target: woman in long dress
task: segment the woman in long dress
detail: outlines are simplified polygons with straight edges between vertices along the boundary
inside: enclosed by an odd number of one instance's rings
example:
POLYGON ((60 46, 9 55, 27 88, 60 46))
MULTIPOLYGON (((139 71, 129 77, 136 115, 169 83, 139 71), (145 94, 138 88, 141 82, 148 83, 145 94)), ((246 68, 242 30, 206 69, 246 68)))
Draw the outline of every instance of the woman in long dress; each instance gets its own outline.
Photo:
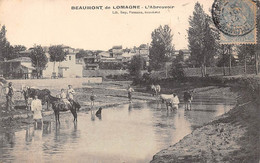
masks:
POLYGON ((42 104, 40 98, 39 100, 37 94, 32 101, 31 104, 31 111, 33 111, 33 118, 35 121, 40 120, 42 120, 42 104))

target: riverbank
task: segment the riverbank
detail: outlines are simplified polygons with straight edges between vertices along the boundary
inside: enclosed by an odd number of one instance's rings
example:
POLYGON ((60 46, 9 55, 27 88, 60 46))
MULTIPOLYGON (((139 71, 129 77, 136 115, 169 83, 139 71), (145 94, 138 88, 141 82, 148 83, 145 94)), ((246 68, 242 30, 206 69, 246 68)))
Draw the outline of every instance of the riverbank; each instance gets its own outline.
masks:
MULTIPOLYGON (((94 110, 96 110, 100 107, 104 108, 113 107, 120 105, 129 103, 126 90, 127 86, 132 83, 129 81, 123 81, 125 82, 115 81, 111 82, 111 81, 100 83, 87 83, 80 85, 76 85, 75 88, 76 94, 74 98, 80 103, 81 107, 80 111, 88 112, 90 109, 90 99, 91 91, 93 91, 96 96, 94 110)), ((23 97, 21 93, 18 92, 14 94, 15 109, 11 111, 7 111, 5 108, 5 98, 3 95, 0 99, 1 104, 0 105, 0 132, 7 129, 10 130, 16 130, 22 128, 26 124, 33 123, 32 116, 32 112, 25 110, 25 107, 23 97)), ((149 93, 135 92, 133 98, 133 102, 138 101, 149 101, 154 100, 154 96, 153 98, 149 93)), ((44 104, 43 109, 43 119, 48 118, 46 119, 54 118, 53 114, 53 110, 48 110, 44 104)), ((46 88, 50 90, 53 96, 57 95, 60 91, 60 87, 56 88, 46 85, 45 87, 41 85, 41 89, 46 88)), ((19 82, 14 83, 16 89, 21 88, 21 83, 19 82)), ((69 110, 68 112, 63 112, 60 114, 71 114, 69 110)), ((37 82, 36 80, 33 81, 37 82)))
MULTIPOLYGON (((259 79, 253 78, 255 79, 231 79, 234 80, 228 84, 235 82, 232 90, 238 93, 237 105, 229 112, 223 115, 217 119, 195 130, 180 141, 174 145, 155 154, 151 163, 164 162, 176 162, 180 163, 189 162, 244 162, 257 163, 259 162, 260 142, 259 138, 260 120, 260 112, 259 79)), ((227 81, 223 80, 224 84, 227 81)))

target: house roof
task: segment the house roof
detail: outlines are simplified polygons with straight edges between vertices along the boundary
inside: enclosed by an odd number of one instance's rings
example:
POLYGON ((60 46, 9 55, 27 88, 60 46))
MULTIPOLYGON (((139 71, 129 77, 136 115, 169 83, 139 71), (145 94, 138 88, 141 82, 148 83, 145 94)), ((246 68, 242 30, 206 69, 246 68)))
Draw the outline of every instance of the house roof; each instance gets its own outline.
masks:
POLYGON ((18 58, 12 59, 5 62, 31 62, 31 58, 29 57, 20 57, 18 58))
POLYGON ((108 52, 102 52, 98 54, 101 56, 104 57, 110 57, 110 53, 108 52))
POLYGON ((18 53, 23 54, 28 54, 32 52, 32 49, 30 49, 28 50, 21 51, 18 53))
POLYGON ((99 59, 100 57, 101 56, 97 56, 93 55, 94 56, 87 56, 83 58, 85 59, 88 58, 86 59, 92 58, 97 59, 95 58, 99 59))
POLYGON ((20 65, 23 67, 33 70, 35 70, 35 68, 31 66, 25 65, 20 65))
POLYGON ((130 58, 135 54, 133 53, 124 53, 123 52, 122 57, 130 58))

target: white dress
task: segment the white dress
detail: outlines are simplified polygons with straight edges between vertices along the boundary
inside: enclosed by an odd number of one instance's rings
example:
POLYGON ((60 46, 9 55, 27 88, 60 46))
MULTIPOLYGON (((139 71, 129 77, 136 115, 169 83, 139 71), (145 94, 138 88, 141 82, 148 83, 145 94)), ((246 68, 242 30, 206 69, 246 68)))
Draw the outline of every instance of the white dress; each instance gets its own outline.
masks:
POLYGON ((176 107, 178 109, 179 100, 178 96, 174 96, 176 97, 172 97, 171 102, 173 107, 176 107))
POLYGON ((41 100, 37 99, 36 99, 32 101, 31 106, 31 110, 34 111, 33 118, 33 119, 37 120, 38 119, 42 119, 42 107, 41 100))

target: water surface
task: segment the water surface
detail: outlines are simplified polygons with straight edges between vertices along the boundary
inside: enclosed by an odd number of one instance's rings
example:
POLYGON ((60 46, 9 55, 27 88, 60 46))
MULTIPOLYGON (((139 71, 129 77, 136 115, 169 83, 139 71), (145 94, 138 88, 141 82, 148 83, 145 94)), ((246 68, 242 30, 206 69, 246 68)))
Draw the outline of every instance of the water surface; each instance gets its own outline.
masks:
POLYGON ((154 154, 165 148, 177 142, 187 135, 191 133, 194 128, 210 121, 216 117, 230 110, 234 106, 223 101, 219 104, 215 105, 211 103, 197 102, 193 106, 193 111, 184 111, 182 104, 178 110, 170 111, 166 111, 165 106, 154 102, 144 103, 135 103, 102 110, 102 117, 97 117, 91 113, 80 112, 78 115, 78 122, 73 124, 73 118, 71 114, 60 114, 61 125, 56 126, 54 120, 44 120, 44 123, 35 125, 31 124, 26 127, 26 129, 13 132, 0 133, 0 161, 7 162, 149 162, 154 154))

